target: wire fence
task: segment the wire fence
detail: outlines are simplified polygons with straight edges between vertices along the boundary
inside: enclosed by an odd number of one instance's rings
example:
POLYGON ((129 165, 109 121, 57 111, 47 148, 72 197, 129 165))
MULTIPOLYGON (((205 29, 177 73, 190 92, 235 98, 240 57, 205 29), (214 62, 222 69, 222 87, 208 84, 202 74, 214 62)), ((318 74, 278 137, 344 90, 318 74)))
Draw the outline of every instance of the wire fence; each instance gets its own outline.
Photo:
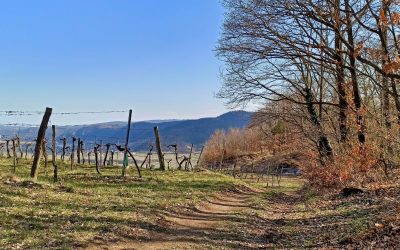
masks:
MULTIPOLYGON (((86 130, 90 129, 89 125, 77 125, 81 131, 70 129, 74 126, 57 126, 57 134, 62 134, 56 138, 56 152, 57 158, 71 159, 73 154, 76 155, 79 153, 83 161, 89 158, 94 152, 96 146, 101 161, 110 154, 113 155, 111 163, 109 158, 106 165, 114 165, 118 166, 122 165, 122 154, 118 148, 125 142, 126 126, 121 123, 117 129, 120 135, 116 136, 110 136, 98 134, 93 135, 93 133, 89 136, 86 130), (76 152, 78 144, 73 141, 73 137, 81 141, 80 152, 76 152), (63 151, 65 155, 61 155, 63 151)), ((33 157, 33 153, 36 141, 36 136, 40 125, 35 124, 17 122, 0 123, 0 156, 8 156, 12 150, 12 141, 18 138, 18 144, 19 150, 25 154, 24 158, 28 159, 33 157)), ((153 127, 147 128, 138 128, 133 125, 130 131, 129 143, 128 147, 135 156, 139 164, 144 167, 155 168, 159 167, 157 155, 155 151, 155 137, 153 127), (141 138, 139 142, 137 136, 145 134, 145 139, 141 138)), ((161 146, 164 156, 166 168, 177 168, 182 167, 182 160, 191 158, 190 164, 197 163, 202 145, 195 145, 188 143, 177 143, 177 140, 166 141, 161 134, 162 141, 165 142, 161 146)), ((16 117, 18 121, 20 116, 39 116, 45 113, 42 111, 0 110, 0 116, 16 117)), ((110 110, 106 111, 92 111, 70 112, 55 112, 51 115, 79 115, 125 113, 128 111, 110 110)), ((48 143, 51 141, 51 132, 48 128, 45 139, 48 143)), ((178 134, 171 136, 178 137, 178 134)), ((49 126, 52 124, 50 119, 49 126)))

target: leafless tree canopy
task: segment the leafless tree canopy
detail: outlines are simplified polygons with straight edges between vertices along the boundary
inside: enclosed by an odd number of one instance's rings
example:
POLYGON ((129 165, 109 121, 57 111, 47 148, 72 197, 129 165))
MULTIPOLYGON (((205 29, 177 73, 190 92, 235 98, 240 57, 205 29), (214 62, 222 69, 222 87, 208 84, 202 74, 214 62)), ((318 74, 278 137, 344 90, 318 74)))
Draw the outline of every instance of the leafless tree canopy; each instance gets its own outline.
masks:
POLYGON ((330 158, 340 153, 350 145, 355 145, 363 151, 371 145, 380 145, 381 149, 392 154, 399 134, 392 124, 400 122, 400 102, 398 92, 398 83, 400 79, 399 37, 400 11, 398 2, 390 0, 290 0, 286 1, 272 0, 223 0, 226 11, 222 34, 216 50, 218 57, 226 63, 223 74, 224 84, 218 96, 227 100, 230 105, 241 105, 253 102, 265 104, 266 108, 260 111, 256 120, 267 120, 273 117, 284 120, 297 128, 305 135, 304 139, 314 144, 321 158, 330 158), (385 143, 381 139, 389 134, 394 135, 393 142, 385 143), (291 109, 277 113, 274 103, 291 109))

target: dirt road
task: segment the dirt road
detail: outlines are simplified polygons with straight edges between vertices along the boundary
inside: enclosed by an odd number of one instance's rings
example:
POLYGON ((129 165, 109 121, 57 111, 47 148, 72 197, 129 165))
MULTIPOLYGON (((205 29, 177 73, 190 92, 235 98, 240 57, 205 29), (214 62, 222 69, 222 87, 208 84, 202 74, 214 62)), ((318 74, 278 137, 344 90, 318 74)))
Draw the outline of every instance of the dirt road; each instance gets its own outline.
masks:
POLYGON ((256 211, 262 209, 253 206, 252 198, 260 194, 260 191, 248 190, 237 190, 221 193, 190 208, 177 208, 172 211, 163 212, 162 218, 159 222, 160 228, 151 233, 149 241, 137 241, 125 240, 121 242, 108 244, 100 243, 90 245, 87 249, 110 249, 114 250, 131 249, 138 249, 143 250, 150 249, 154 250, 169 249, 261 249, 264 247, 263 238, 264 231, 259 228, 255 222, 262 219, 256 217, 256 211))

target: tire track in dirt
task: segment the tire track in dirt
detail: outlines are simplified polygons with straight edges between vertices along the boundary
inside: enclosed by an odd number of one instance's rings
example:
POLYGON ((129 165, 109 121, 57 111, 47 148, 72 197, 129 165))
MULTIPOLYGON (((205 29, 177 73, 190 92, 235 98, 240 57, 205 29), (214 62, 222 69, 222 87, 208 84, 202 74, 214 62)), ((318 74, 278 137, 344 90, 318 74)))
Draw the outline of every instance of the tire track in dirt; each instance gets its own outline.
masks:
POLYGON ((106 244, 105 243, 93 244, 85 249, 102 249, 119 250, 138 249, 143 250, 150 249, 154 250, 171 249, 258 249, 261 245, 253 246, 250 245, 255 243, 253 238, 248 240, 236 231, 243 227, 248 226, 247 218, 243 217, 243 213, 252 209, 251 199, 258 191, 241 190, 237 189, 236 190, 219 194, 209 199, 198 204, 194 207, 190 209, 184 209, 163 212, 162 218, 160 222, 162 230, 160 230, 149 237, 150 241, 138 241, 126 240, 122 242, 106 244))

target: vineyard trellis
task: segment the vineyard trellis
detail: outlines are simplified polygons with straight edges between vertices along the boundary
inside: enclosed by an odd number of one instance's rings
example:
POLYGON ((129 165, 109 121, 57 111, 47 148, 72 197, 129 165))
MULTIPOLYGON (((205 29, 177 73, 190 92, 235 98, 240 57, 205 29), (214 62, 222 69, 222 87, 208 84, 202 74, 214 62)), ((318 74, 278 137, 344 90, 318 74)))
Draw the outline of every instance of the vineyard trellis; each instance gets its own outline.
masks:
MULTIPOLYGON (((188 171, 200 168, 204 146, 188 145, 178 145, 175 141, 171 144, 163 140, 158 127, 148 128, 129 128, 129 131, 146 132, 153 131, 153 138, 149 138, 148 148, 146 152, 135 150, 135 138, 130 135, 125 138, 121 137, 96 135, 95 137, 81 137, 74 135, 56 137, 57 127, 51 122, 50 115, 46 123, 51 123, 51 134, 42 131, 41 146, 37 144, 38 137, 33 137, 28 133, 25 137, 21 132, 21 128, 28 127, 40 130, 40 126, 20 123, 0 124, 1 125, 15 128, 15 136, 0 136, 0 157, 13 158, 13 172, 15 172, 21 158, 39 165, 40 158, 44 160, 44 171, 47 176, 48 165, 52 165, 54 170, 54 181, 58 180, 58 161, 69 164, 71 170, 80 165, 93 165, 97 173, 101 175, 101 169, 105 167, 121 168, 124 173, 124 167, 134 166, 141 178, 141 169, 180 170, 188 171), (154 152, 158 161, 152 161, 154 152), (120 144, 124 140, 128 141, 126 145, 120 144), (50 161, 47 152, 52 152, 50 161), (51 145, 47 144, 51 141, 51 145)), ((265 180, 272 183, 279 183, 284 172, 281 166, 266 166, 255 168, 253 164, 249 165, 245 163, 230 162, 222 156, 219 161, 202 167, 214 171, 220 171, 230 174, 236 178, 249 178, 265 180)), ((45 115, 45 112, 13 111, 0 111, 0 115, 20 116, 29 115, 45 115)), ((51 113, 51 115, 65 115, 111 113, 120 111, 70 112, 51 113)), ((36 174, 34 168, 31 174, 34 179, 36 174)))
MULTIPOLYGON (((144 168, 165 170, 178 169, 192 170, 200 163, 199 159, 196 155, 193 144, 191 144, 189 152, 185 146, 182 147, 175 144, 173 153, 168 151, 171 145, 161 144, 160 133, 157 126, 150 129, 154 131, 154 138, 150 138, 148 152, 135 152, 130 148, 134 148, 134 138, 127 136, 126 140, 132 143, 127 143, 126 147, 120 143, 125 138, 108 136, 103 137, 99 136, 82 138, 72 134, 68 137, 64 136, 57 138, 56 133, 57 128, 53 123, 51 126, 51 133, 46 133, 48 123, 51 123, 50 115, 57 115, 95 114, 104 113, 114 113, 123 111, 85 112, 70 112, 50 113, 35 111, 0 111, 0 115, 15 116, 20 116, 45 115, 41 125, 42 126, 22 123, 6 123, 1 125, 15 128, 15 136, 0 136, 0 156, 14 159, 13 164, 13 172, 18 166, 18 160, 23 159, 29 161, 33 161, 31 176, 36 179, 38 166, 42 158, 44 161, 44 168, 46 176, 49 162, 54 167, 54 181, 57 181, 58 167, 57 161, 59 160, 63 163, 68 162, 70 165, 70 170, 74 170, 75 166, 94 164, 97 173, 101 175, 101 168, 106 167, 119 167, 124 168, 125 163, 128 167, 132 165, 136 167, 139 176, 141 178, 140 169, 144 168), (39 129, 38 137, 32 137, 30 134, 26 136, 20 133, 20 129, 24 127, 39 129), (158 159, 158 163, 152 162, 152 156, 156 148, 158 159), (195 157, 197 163, 194 167, 192 161, 195 157), (51 152, 51 161, 48 157, 48 151, 51 152), (172 162, 171 156, 177 161, 172 162), (51 147, 47 144, 51 140, 51 147), (126 157, 123 156, 126 148, 126 157), (168 166, 165 166, 165 162, 168 162, 168 166), (92 160, 94 154, 94 163, 92 160)), ((137 129, 143 131, 147 129, 137 129)))

